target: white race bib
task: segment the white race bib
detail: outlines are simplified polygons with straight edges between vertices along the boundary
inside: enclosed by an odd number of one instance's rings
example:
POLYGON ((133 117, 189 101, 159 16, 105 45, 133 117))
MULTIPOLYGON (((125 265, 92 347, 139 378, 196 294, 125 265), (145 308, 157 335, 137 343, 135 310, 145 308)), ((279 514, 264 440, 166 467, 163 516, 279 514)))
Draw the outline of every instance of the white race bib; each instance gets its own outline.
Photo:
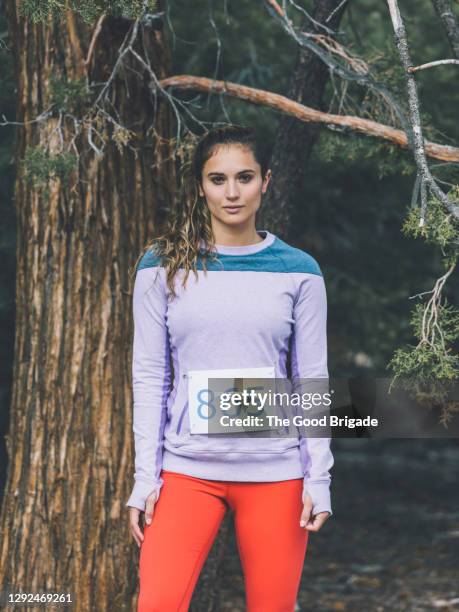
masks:
POLYGON ((223 411, 219 409, 219 398, 221 393, 229 393, 253 389, 260 394, 266 392, 271 388, 270 384, 265 386, 258 381, 252 386, 247 379, 275 379, 275 367, 260 367, 256 368, 245 368, 198 370, 188 371, 188 403, 191 434, 228 433, 246 431, 262 431, 272 428, 252 425, 220 425, 220 418, 223 414, 229 417, 243 417, 257 414, 257 410, 252 407, 247 411, 245 406, 236 407, 223 411), (232 379, 217 382, 209 379, 232 379))

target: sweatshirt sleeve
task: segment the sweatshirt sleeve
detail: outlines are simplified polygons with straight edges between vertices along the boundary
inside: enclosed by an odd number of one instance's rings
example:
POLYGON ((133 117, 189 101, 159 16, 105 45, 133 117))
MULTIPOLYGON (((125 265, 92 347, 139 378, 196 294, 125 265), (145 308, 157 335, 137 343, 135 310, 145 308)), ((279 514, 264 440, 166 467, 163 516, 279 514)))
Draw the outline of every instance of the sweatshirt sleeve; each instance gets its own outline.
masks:
MULTIPOLYGON (((301 274, 293 312, 294 323, 291 350, 292 385, 295 392, 302 392, 313 390, 328 391, 327 340, 327 301, 325 283, 318 264, 313 259, 315 274, 307 273, 301 274), (298 387, 302 387, 302 391, 297 391, 298 387)), ((307 493, 311 496, 313 503, 312 514, 327 511, 332 514, 330 494, 331 477, 329 471, 335 462, 330 447, 331 439, 312 437, 300 429, 299 435, 300 443, 300 454, 304 473, 303 502, 307 493)), ((308 416, 306 411, 300 408, 302 416, 308 416)))
POLYGON ((133 426, 135 449, 135 483, 130 497, 126 505, 144 511, 146 498, 154 491, 158 500, 163 481, 160 475, 162 466, 163 436, 167 413, 167 402, 171 381, 169 336, 166 324, 166 314, 167 298, 162 274, 164 270, 157 266, 138 269, 135 278, 132 301, 134 329, 132 363, 133 407, 133 426))

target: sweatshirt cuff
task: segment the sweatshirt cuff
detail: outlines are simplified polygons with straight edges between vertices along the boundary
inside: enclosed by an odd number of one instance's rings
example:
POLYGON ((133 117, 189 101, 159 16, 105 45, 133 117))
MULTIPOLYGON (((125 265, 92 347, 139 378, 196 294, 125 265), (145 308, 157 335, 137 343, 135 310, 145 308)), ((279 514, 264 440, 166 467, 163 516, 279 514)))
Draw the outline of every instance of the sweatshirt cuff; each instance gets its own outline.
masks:
POLYGON ((306 494, 309 494, 313 503, 312 514, 314 515, 326 511, 332 515, 330 489, 329 482, 325 482, 319 481, 315 482, 305 478, 304 481, 302 498, 303 504, 305 500, 306 494))
POLYGON ((136 480, 130 497, 126 505, 128 507, 134 507, 144 512, 146 505, 146 500, 154 491, 156 494, 156 501, 158 501, 160 490, 163 484, 163 480, 161 477, 157 482, 149 482, 138 480, 136 480))

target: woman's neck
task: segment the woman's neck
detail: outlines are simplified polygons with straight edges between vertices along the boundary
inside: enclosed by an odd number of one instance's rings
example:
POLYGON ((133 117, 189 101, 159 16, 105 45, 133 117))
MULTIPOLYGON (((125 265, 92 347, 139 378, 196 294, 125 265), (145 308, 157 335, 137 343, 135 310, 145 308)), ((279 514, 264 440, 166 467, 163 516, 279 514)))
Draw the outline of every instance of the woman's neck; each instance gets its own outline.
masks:
POLYGON ((256 244, 263 241, 263 237, 259 235, 254 227, 246 230, 242 230, 239 228, 213 228, 215 244, 221 246, 244 246, 256 244))

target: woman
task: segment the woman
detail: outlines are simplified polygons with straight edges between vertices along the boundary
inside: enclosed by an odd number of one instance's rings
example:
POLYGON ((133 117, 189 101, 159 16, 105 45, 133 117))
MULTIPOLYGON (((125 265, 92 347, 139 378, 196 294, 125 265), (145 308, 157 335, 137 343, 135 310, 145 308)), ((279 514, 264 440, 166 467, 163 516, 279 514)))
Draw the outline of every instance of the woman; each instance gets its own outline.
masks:
POLYGON ((268 231, 255 231, 255 217, 272 176, 251 129, 232 125, 209 131, 197 144, 191 163, 183 174, 181 202, 165 234, 156 239, 137 262, 133 298, 134 331, 133 356, 134 426, 135 440, 135 484, 129 501, 131 534, 141 549, 139 611, 183 612, 188 609, 198 577, 228 507, 234 511, 235 529, 244 574, 248 612, 277 612, 294 610, 310 530, 318 531, 331 514, 329 469, 334 465, 329 438, 279 437, 210 436, 195 428, 200 407, 191 392, 191 376, 215 377, 222 370, 252 373, 253 368, 263 368, 275 378, 288 378, 287 360, 289 356, 293 379, 327 378, 326 321, 326 291, 318 263, 307 253, 292 247, 268 231), (139 524, 140 512, 146 512, 143 534, 139 524))

